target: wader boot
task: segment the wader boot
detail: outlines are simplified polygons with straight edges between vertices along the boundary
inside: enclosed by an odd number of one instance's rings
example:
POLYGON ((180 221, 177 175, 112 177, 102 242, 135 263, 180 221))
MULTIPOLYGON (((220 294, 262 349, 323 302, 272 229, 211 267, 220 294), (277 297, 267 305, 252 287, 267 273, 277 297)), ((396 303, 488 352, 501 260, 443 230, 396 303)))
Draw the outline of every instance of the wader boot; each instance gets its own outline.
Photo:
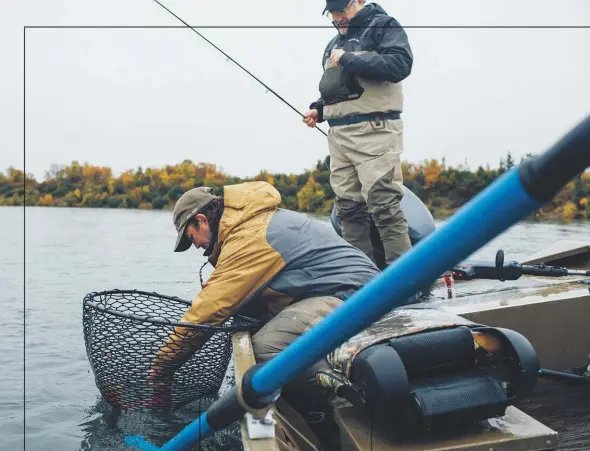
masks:
POLYGON ((371 217, 365 202, 357 202, 343 198, 337 197, 338 216, 342 225, 342 237, 349 243, 362 251, 376 264, 376 259, 374 255, 372 243, 370 235, 371 233, 371 217))

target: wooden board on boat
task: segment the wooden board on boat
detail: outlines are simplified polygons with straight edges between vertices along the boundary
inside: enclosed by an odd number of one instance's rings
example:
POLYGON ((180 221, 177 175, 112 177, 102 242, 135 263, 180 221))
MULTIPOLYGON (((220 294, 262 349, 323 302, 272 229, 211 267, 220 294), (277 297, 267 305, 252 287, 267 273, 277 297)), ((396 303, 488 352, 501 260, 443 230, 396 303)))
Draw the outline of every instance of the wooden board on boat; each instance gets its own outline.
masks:
POLYGON ((534 254, 526 261, 522 264, 535 264, 544 263, 548 265, 558 265, 567 267, 568 269, 587 268, 590 266, 590 225, 589 228, 589 241, 560 240, 554 243, 534 254))
POLYGON ((450 438, 429 438, 422 436, 413 440, 398 441, 372 432, 368 418, 361 415, 352 407, 343 407, 335 410, 335 418, 341 430, 341 451, 483 451, 529 451, 552 450, 557 448, 559 434, 513 406, 509 406, 504 417, 487 420, 482 422, 472 430, 466 431, 460 436, 454 436, 450 438))
POLYGON ((525 336, 534 347, 542 367, 557 370, 566 370, 572 367, 586 365, 590 351, 590 295, 586 289, 586 295, 567 297, 551 301, 530 303, 470 312, 461 315, 473 321, 491 326, 507 328, 518 332, 525 336))

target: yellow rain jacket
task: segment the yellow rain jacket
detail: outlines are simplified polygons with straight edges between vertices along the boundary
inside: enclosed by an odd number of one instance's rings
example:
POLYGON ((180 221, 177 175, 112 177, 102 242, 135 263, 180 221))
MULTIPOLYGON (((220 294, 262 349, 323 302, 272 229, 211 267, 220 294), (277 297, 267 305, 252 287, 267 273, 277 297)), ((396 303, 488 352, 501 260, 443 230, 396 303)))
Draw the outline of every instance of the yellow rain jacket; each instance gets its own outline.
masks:
MULTIPOLYGON (((224 186, 224 211, 220 221, 218 236, 221 249, 215 268, 204 289, 198 293, 181 321, 196 324, 219 325, 247 304, 254 303, 267 309, 270 318, 291 303, 309 297, 330 295, 344 300, 380 272, 367 256, 341 238, 328 224, 311 218, 307 215, 279 208, 281 201, 280 193, 270 184, 261 181, 224 186)), ((184 327, 177 327, 165 346, 160 351, 159 356, 165 360, 183 361, 194 353, 211 334, 184 327)))

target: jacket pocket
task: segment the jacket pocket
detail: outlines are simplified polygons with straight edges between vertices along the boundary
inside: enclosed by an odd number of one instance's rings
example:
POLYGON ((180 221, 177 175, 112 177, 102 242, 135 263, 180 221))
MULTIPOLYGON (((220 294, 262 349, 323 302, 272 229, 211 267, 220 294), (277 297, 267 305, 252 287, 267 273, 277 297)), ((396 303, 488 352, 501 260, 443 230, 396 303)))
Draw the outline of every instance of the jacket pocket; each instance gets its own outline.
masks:
POLYGON ((324 103, 328 105, 348 100, 352 100, 360 98, 364 92, 364 88, 358 82, 355 77, 346 73, 340 65, 336 67, 331 67, 326 69, 319 84, 319 90, 324 103))

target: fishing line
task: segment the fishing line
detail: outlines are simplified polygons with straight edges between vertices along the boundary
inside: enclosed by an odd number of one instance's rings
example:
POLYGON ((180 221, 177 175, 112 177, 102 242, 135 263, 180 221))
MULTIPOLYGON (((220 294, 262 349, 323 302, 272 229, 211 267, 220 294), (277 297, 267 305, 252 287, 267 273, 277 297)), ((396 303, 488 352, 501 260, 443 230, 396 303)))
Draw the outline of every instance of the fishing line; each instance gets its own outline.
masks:
MULTIPOLYGON (((197 31, 181 18, 164 5, 158 0, 152 0, 155 2, 184 24, 221 53, 229 60, 230 60, 266 88, 267 92, 270 92, 276 96, 280 100, 288 106, 294 111, 302 117, 305 116, 282 97, 249 71, 232 58, 226 53, 221 49, 200 33, 197 31)), ((327 137, 327 134, 321 129, 317 127, 314 127, 325 136, 327 137)))

